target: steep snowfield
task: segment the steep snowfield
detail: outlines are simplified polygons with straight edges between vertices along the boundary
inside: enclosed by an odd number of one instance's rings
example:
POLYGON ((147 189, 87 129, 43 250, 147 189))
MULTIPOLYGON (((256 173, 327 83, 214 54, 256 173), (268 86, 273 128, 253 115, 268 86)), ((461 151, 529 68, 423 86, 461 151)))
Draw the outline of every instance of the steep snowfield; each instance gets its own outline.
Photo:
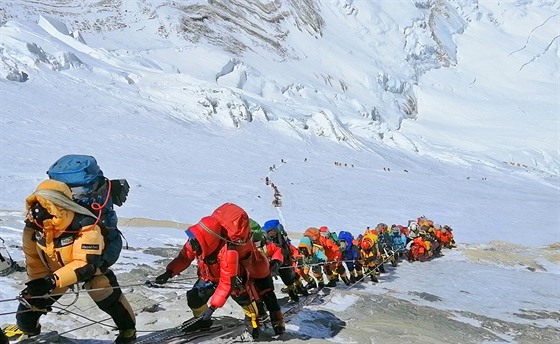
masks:
MULTIPOLYGON (((108 178, 127 178, 131 185, 129 200, 118 212, 123 226, 136 223, 123 218, 165 220, 145 228, 124 228, 132 249, 124 251, 116 271, 139 312, 139 326, 146 330, 160 329, 185 319, 184 288, 159 291, 137 286, 160 272, 185 239, 181 230, 167 228, 177 222, 182 229, 227 201, 239 204, 260 222, 279 217, 295 237, 309 226, 328 225, 332 230, 358 233, 380 222, 403 224, 421 214, 453 227, 460 248, 435 261, 402 265, 381 278, 380 285, 335 289, 318 305, 305 309, 289 326, 289 339, 343 342, 479 343, 484 342, 538 343, 559 340, 559 249, 560 235, 559 80, 559 2, 550 1, 507 2, 454 0, 414 1, 168 1, 61 1, 9 1, 0 8, 0 232, 15 259, 23 259, 19 251, 23 201, 46 176, 45 171, 62 154, 94 154, 108 178), (273 190, 263 182, 268 175, 282 194, 282 208, 272 208, 273 190), (140 311, 154 302, 166 309, 155 313, 140 311)), ((45 327, 71 330, 89 322, 79 316, 46 316, 45 327)), ((106 342, 113 334, 97 324, 73 333, 91 343, 106 342)), ((23 274, 1 278, 0 299, 15 297, 21 288, 23 274)), ((102 318, 87 296, 81 296, 73 311, 102 318)), ((2 302, 1 314, 15 310, 15 302, 2 302)), ((230 303, 220 314, 241 313, 230 303)), ((13 315, 2 315, 0 323, 13 322, 13 315)))

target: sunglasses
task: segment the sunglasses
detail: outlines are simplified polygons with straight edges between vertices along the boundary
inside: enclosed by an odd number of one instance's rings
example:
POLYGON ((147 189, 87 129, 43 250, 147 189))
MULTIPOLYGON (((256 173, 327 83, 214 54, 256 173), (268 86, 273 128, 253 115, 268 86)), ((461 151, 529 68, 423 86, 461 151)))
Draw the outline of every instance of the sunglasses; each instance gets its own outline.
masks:
POLYGON ((195 253, 197 254, 195 255, 201 255, 202 253, 202 249, 200 244, 198 240, 195 236, 193 232, 189 229, 188 228, 185 232, 188 238, 187 242, 195 253))

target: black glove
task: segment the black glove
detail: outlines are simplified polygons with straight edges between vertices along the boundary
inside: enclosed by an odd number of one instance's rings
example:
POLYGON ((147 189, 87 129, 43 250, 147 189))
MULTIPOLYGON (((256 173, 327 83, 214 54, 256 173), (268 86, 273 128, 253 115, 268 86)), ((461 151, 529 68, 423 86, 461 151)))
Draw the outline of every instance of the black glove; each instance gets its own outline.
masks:
POLYGON ((117 180, 110 180, 111 186, 111 196, 112 200, 115 205, 120 207, 126 201, 127 197, 130 187, 126 179, 119 179, 117 180))
POLYGON ((206 321, 211 319, 212 315, 216 309, 212 306, 210 306, 200 314, 199 317, 202 320, 206 321))
POLYGON ((156 277, 155 282, 155 283, 160 284, 164 284, 172 277, 172 273, 171 272, 167 270, 162 274, 156 277))
POLYGON ((32 296, 42 296, 50 293, 55 288, 56 284, 53 276, 50 275, 43 278, 33 280, 26 283, 27 286, 23 292, 25 294, 32 296))
POLYGON ((270 268, 272 276, 278 276, 279 272, 279 269, 281 265, 281 262, 277 260, 272 260, 270 264, 270 268))

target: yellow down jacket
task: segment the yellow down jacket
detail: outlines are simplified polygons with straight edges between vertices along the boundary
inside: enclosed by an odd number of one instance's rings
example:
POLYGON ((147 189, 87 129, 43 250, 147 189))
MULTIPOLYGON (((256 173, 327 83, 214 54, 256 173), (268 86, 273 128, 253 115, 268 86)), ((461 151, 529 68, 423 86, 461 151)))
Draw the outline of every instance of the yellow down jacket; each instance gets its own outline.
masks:
POLYGON ((53 180, 46 180, 39 185, 34 193, 26 198, 27 219, 23 234, 23 248, 25 256, 28 276, 30 280, 44 277, 50 274, 54 276, 57 288, 63 288, 78 282, 86 281, 101 273, 98 269, 104 247, 104 239, 100 227, 95 224, 95 219, 89 211, 73 202, 71 192, 66 184, 53 180), (30 209, 35 202, 39 202, 53 217, 38 224, 31 215, 30 209))

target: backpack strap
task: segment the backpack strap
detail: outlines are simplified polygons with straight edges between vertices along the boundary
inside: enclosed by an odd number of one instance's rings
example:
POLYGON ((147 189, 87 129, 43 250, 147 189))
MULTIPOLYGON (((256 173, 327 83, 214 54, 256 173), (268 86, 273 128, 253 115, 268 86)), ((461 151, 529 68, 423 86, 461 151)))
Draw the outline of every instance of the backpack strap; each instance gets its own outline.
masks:
MULTIPOLYGON (((70 230, 69 231, 78 233, 82 228, 86 226, 90 226, 95 224, 97 219, 90 216, 83 215, 78 213, 76 213, 72 222, 66 231, 70 230)), ((100 221, 96 224, 99 225, 102 230, 102 234, 105 235, 101 221, 100 221)))

